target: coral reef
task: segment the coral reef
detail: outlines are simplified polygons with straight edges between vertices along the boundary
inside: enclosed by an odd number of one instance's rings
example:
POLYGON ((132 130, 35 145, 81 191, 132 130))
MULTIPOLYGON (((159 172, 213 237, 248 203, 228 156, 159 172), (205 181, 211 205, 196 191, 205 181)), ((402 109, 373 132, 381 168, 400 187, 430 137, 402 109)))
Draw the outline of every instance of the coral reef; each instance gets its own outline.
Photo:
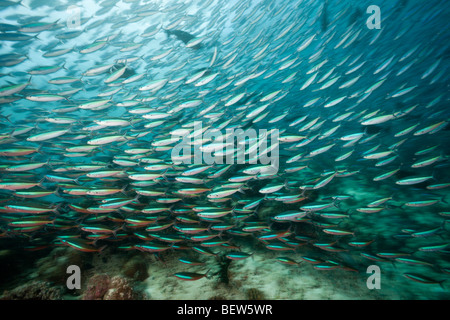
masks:
POLYGON ((110 287, 106 293, 103 298, 103 300, 133 300, 134 298, 134 293, 133 289, 129 283, 127 279, 120 276, 116 276, 111 279, 110 283, 110 287))
POLYGON ((62 287, 58 287, 52 286, 50 282, 44 281, 33 281, 28 283, 9 291, 7 289, 1 297, 0 300, 60 300, 61 298, 62 287))

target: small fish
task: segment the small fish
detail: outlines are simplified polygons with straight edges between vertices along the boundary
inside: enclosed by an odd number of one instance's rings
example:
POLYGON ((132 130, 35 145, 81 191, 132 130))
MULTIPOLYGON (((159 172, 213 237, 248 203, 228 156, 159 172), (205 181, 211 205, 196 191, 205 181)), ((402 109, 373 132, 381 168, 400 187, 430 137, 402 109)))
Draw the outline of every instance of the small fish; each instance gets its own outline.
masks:
POLYGON ((298 265, 303 262, 302 261, 298 262, 287 257, 277 257, 276 260, 281 263, 284 264, 294 266, 294 265, 298 265))
POLYGON ((233 251, 235 252, 229 252, 224 256, 227 258, 231 260, 242 260, 247 258, 251 256, 252 255, 244 252, 233 251))
POLYGON ((78 239, 74 238, 76 239, 62 239, 60 240, 63 244, 71 247, 79 251, 92 253, 93 252, 101 252, 106 246, 100 248, 96 248, 92 246, 93 241, 90 241, 82 239, 78 239))
POLYGON ((179 272, 174 274, 173 275, 173 276, 181 280, 188 281, 195 281, 205 277, 207 277, 207 273, 203 274, 191 272, 179 272))
POLYGON ((403 276, 414 281, 424 284, 439 284, 444 290, 443 283, 446 280, 436 280, 429 277, 425 276, 415 273, 404 273, 403 276))
POLYGON ((291 210, 293 211, 288 211, 274 216, 272 219, 278 221, 295 221, 302 218, 306 216, 307 212, 305 211, 299 211, 291 210))
POLYGON ((327 228, 322 230, 323 232, 328 234, 340 236, 353 235, 354 237, 354 232, 339 229, 335 229, 327 228))
POLYGON ((413 185, 421 183, 429 180, 435 178, 432 176, 426 176, 424 177, 419 177, 403 179, 396 181, 396 184, 401 185, 413 185))

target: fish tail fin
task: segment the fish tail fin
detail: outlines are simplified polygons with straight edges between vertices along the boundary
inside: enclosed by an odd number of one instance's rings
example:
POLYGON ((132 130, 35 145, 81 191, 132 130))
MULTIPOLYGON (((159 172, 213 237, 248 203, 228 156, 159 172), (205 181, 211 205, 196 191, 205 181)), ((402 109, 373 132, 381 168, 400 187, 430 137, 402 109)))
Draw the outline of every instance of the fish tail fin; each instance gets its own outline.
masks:
POLYGON ((115 238, 117 238, 117 232, 121 230, 124 230, 125 224, 125 223, 123 224, 119 227, 118 228, 113 230, 112 232, 115 238))
POLYGON ((55 222, 57 219, 56 215, 54 218, 54 219, 51 220, 51 224, 52 224, 54 228, 55 226, 55 222))
MULTIPOLYGON (((89 80, 87 79, 83 79, 86 75, 83 73, 80 77, 80 79, 79 79, 81 83, 87 85, 85 84, 89 85, 91 84, 89 80)), ((85 89, 84 91, 86 91, 85 89)))
POLYGON ((431 175, 431 179, 432 179, 436 181, 438 181, 438 180, 435 176, 435 169, 434 167, 431 175))
POLYGON ((52 158, 48 158, 48 160, 46 162, 45 166, 50 167, 48 168, 52 169, 52 167, 50 163, 51 159, 52 158))
POLYGON ((66 131, 66 133, 74 133, 73 129, 74 125, 74 122, 73 122, 71 123, 70 123, 69 127, 66 131))
POLYGON ((211 188, 213 186, 209 186, 208 183, 212 181, 213 181, 213 179, 203 178, 202 181, 203 179, 203 183, 207 188, 211 188))
POLYGON ((288 190, 290 189, 288 183, 289 182, 287 177, 284 182, 284 188, 288 190))
MULTIPOLYGON (((172 209, 177 205, 175 203, 171 205, 170 206, 168 211, 172 214, 174 214, 174 210, 172 209)), ((174 224, 175 226, 177 222, 175 220, 174 224)), ((166 192, 165 194, 167 194, 166 192)))
POLYGON ((43 185, 42 184, 45 180, 46 179, 45 176, 40 180, 39 181, 37 185, 40 187, 45 189, 43 185))
MULTIPOLYGON (((163 172, 162 176, 165 181, 166 182, 170 183, 170 182, 167 177, 166 174, 166 173, 168 169, 167 169, 163 172)), ((167 188, 166 191, 167 193, 167 188)))
POLYGON ((129 126, 130 124, 132 128, 135 129, 136 129, 135 124, 133 121, 136 117, 135 114, 134 116, 130 118, 128 122, 129 122, 129 126))
POLYGON ((126 196, 127 194, 126 195, 125 191, 128 186, 128 184, 127 184, 119 191, 126 196))
POLYGON ((398 195, 397 191, 395 192, 393 192, 391 196, 391 200, 398 202, 398 195))
POLYGON ((61 187, 60 187, 59 183, 56 187, 56 188, 53 192, 54 195, 55 193, 58 197, 59 194, 59 191, 61 187))
POLYGON ((11 119, 9 119, 11 115, 9 115, 3 116, 2 114, 2 118, 5 118, 10 124, 14 124, 9 120, 11 119))
POLYGON ((334 199, 333 202, 333 206, 339 209, 339 210, 341 209, 340 206, 341 201, 337 199, 334 199))
MULTIPOLYGON (((40 144, 36 150, 36 152, 40 154, 40 155, 44 155, 44 154, 41 149, 42 149, 43 144, 40 144)), ((48 166, 51 168, 50 162, 49 164, 48 162, 48 166)))
POLYGON ((23 0, 22 0, 18 2, 18 4, 28 9, 29 9, 31 8, 22 3, 23 0))
POLYGON ((63 202, 59 202, 53 209, 53 210, 56 214, 60 208, 64 203, 63 202))
POLYGON ((127 141, 132 140, 134 137, 129 136, 127 137, 128 132, 126 129, 123 135, 123 138, 127 141))

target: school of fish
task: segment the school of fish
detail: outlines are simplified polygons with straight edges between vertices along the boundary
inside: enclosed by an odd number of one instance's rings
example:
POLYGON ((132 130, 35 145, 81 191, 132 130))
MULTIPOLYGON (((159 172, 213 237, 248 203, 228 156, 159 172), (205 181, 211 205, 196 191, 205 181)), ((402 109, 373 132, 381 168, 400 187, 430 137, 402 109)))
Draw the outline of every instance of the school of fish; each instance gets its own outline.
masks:
MULTIPOLYGON (((422 284, 442 284, 450 275, 449 255, 450 251, 448 192, 450 186, 449 163, 450 141, 448 97, 450 42, 443 1, 381 1, 381 29, 367 27, 366 3, 327 0, 147 1, 106 0, 96 3, 88 1, 55 2, 53 7, 42 2, 2 0, 0 4, 0 74, 1 131, 0 136, 0 242, 14 239, 25 250, 42 250, 56 246, 68 246, 80 251, 97 253, 111 246, 121 250, 138 250, 158 255, 168 250, 195 251, 197 255, 221 255, 236 261, 265 250, 280 252, 277 261, 288 265, 311 263, 315 269, 365 272, 367 265, 389 263, 413 267, 402 276, 422 284), (188 164, 172 157, 172 150, 188 135, 192 146, 221 158, 235 160, 239 148, 194 132, 195 123, 201 122, 204 134, 212 129, 224 133, 229 129, 278 130, 279 138, 246 162, 188 164), (257 161, 263 156, 278 149, 278 172, 268 172, 269 165, 257 161), (241 243, 254 243, 254 253, 241 250, 241 243)), ((181 272, 174 275, 181 280, 198 280, 206 274, 181 272)), ((248 139, 248 146, 262 146, 248 139)), ((185 259, 183 263, 195 265, 196 261, 185 259)))

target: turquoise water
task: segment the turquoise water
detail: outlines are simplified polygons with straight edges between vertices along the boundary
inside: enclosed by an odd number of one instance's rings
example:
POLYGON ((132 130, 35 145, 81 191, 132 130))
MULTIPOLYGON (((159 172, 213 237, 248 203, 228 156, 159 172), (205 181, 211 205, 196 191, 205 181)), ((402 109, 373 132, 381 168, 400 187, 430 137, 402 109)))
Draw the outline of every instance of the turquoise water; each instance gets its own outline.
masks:
POLYGON ((45 286, 49 292, 41 299, 117 298, 109 295, 89 296, 91 286, 119 283, 135 293, 131 299, 251 299, 259 295, 243 289, 256 287, 266 299, 447 299, 449 271, 449 154, 448 64, 449 54, 448 7, 444 1, 217 1, 62 1, 49 3, 26 1, 1 3, 0 57, 1 89, 0 210, 1 284, 5 299, 29 299, 32 286, 45 286), (68 266, 78 266, 83 279, 80 290, 67 287, 68 266), (300 292, 289 284, 288 278, 308 285, 300 292))

